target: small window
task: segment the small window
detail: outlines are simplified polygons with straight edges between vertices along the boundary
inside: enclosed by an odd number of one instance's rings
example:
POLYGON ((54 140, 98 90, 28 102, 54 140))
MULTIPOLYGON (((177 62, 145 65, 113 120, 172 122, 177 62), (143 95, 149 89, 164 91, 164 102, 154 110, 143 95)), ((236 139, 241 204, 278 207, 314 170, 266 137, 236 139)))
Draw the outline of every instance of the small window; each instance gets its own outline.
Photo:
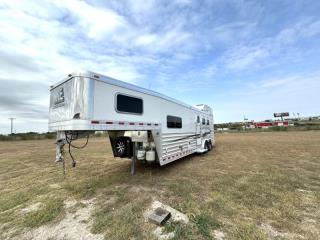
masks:
POLYGON ((143 112, 143 100, 140 98, 133 97, 121 94, 117 94, 116 105, 116 110, 119 112, 135 114, 142 114, 143 112))
POLYGON ((167 119, 167 127, 170 128, 182 128, 182 118, 174 116, 169 116, 168 114, 167 119))
POLYGON ((197 123, 200 123, 200 118, 201 117, 197 116, 197 123))
POLYGON ((202 125, 205 125, 206 123, 205 118, 202 118, 202 125))
POLYGON ((210 125, 209 119, 207 119, 207 125, 210 125))

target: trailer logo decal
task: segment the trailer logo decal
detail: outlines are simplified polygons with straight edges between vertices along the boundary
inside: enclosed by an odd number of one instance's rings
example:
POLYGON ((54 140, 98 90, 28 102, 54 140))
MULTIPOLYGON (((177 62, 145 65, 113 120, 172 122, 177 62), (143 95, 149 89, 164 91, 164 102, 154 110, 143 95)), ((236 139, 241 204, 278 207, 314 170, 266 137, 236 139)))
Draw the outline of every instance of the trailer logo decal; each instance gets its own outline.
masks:
POLYGON ((65 99, 64 94, 64 88, 60 88, 54 101, 54 105, 56 106, 61 104, 64 103, 65 99))

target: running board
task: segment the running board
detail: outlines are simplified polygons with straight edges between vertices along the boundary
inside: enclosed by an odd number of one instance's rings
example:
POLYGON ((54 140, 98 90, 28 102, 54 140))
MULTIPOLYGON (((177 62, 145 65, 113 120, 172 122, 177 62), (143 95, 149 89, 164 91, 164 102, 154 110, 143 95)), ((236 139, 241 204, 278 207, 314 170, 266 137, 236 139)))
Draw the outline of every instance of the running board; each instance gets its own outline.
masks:
POLYGON ((199 149, 199 148, 194 152, 198 153, 202 153, 207 152, 207 149, 201 149, 203 148, 199 149))

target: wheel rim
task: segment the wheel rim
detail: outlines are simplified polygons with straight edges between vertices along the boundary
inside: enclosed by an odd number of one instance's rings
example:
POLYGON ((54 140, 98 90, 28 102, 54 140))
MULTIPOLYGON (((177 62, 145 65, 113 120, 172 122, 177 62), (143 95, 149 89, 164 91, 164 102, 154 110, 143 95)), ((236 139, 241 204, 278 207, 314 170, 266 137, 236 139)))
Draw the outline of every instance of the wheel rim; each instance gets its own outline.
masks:
POLYGON ((117 151, 119 154, 123 154, 125 150, 125 146, 124 142, 121 141, 117 143, 116 147, 117 151))

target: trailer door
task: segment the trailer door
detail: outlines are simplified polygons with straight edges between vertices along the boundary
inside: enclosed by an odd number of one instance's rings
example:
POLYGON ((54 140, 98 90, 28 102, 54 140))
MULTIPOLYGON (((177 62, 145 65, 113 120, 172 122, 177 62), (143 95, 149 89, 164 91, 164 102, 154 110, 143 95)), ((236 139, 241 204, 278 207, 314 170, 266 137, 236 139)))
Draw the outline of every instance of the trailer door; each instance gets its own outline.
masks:
POLYGON ((201 145, 201 124, 200 117, 198 114, 196 117, 196 124, 195 122, 196 128, 196 132, 197 146, 201 145))
POLYGON ((206 122, 206 118, 203 116, 201 116, 200 131, 200 144, 203 145, 201 144, 205 141, 204 136, 205 136, 207 131, 206 122))

